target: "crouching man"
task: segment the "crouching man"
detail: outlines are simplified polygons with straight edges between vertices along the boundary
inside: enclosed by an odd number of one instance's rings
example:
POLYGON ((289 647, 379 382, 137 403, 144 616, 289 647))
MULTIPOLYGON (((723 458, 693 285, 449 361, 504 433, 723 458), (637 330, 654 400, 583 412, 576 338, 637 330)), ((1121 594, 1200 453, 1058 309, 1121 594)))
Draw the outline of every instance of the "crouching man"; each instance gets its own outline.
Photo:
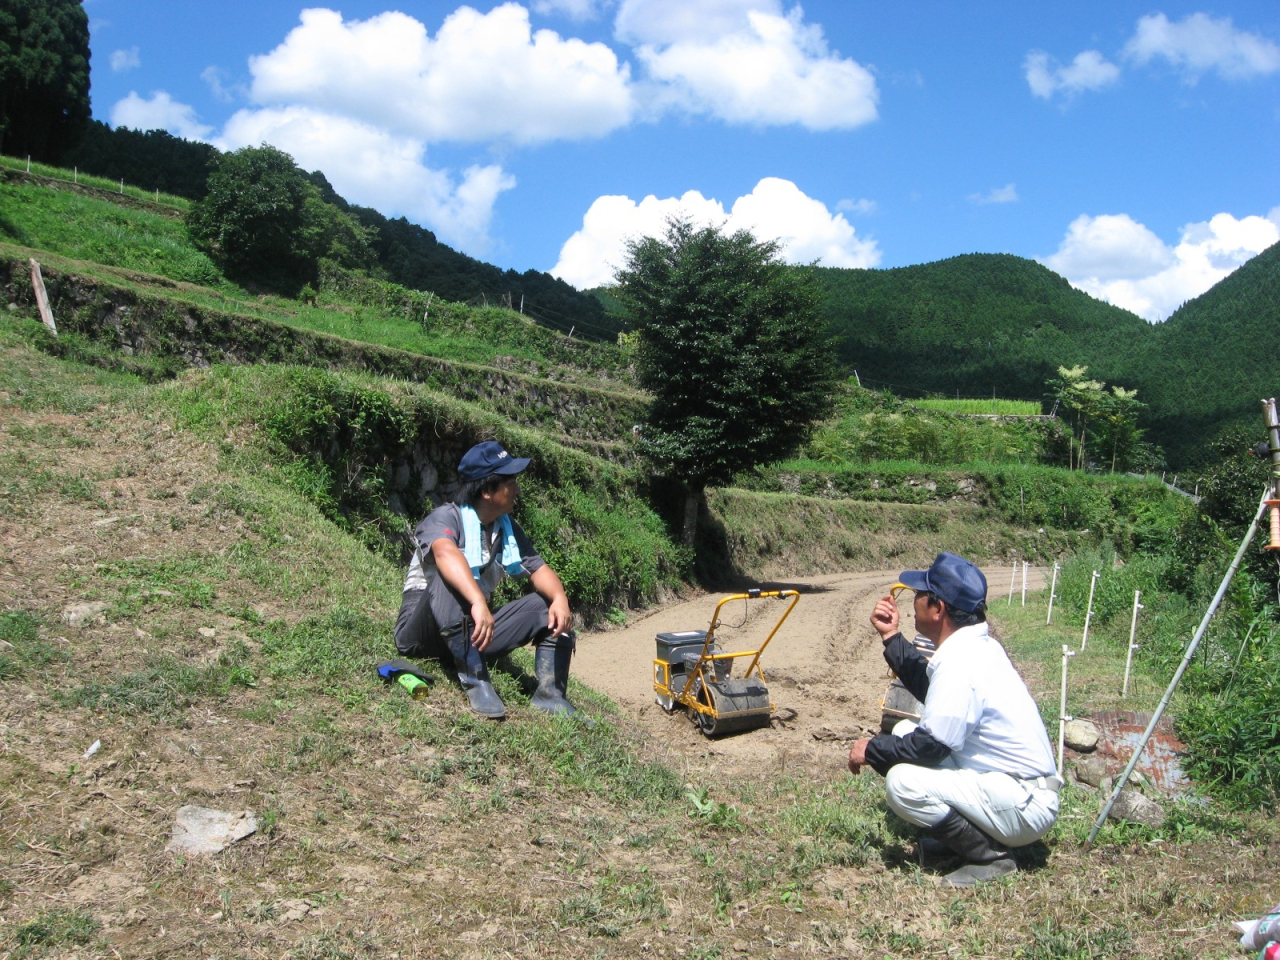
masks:
POLYGON ((891 734, 856 740, 848 758, 852 773, 868 765, 885 776, 887 803, 894 813, 958 855, 966 864, 943 879, 949 886, 966 887, 1015 872, 1017 868, 1008 848, 1030 844, 1048 832, 1058 815, 1060 783, 1045 726, 1034 701, 1000 643, 989 635, 986 622, 987 579, 975 565, 953 554, 940 553, 929 570, 902 572, 899 586, 913 589, 916 632, 937 645, 930 661, 899 632, 899 617, 892 593, 877 602, 870 621, 884 643, 884 658, 912 694, 924 704, 920 723, 901 722, 891 734))
POLYGON ((548 713, 576 713, 565 695, 575 640, 569 603, 560 578, 535 551, 526 534, 510 515, 519 494, 518 476, 529 466, 530 459, 512 457, 497 442, 487 441, 470 448, 457 467, 461 485, 455 500, 432 511, 415 529, 415 550, 407 577, 394 637, 398 651, 406 656, 437 657, 453 665, 473 712, 487 718, 502 719, 506 709, 490 678, 487 664, 519 646, 534 644, 537 688, 529 704, 548 713), (489 606, 495 586, 507 576, 529 578, 535 591, 494 611, 489 606))

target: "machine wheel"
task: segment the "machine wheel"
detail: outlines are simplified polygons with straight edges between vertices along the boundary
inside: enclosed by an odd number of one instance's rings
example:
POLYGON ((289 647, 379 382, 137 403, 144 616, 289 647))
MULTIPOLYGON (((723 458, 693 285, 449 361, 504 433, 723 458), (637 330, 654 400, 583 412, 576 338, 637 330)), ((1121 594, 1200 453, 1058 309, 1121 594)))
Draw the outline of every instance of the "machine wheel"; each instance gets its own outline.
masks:
POLYGON ((717 719, 709 714, 697 713, 697 722, 701 732, 704 736, 711 737, 715 735, 717 724, 717 719))

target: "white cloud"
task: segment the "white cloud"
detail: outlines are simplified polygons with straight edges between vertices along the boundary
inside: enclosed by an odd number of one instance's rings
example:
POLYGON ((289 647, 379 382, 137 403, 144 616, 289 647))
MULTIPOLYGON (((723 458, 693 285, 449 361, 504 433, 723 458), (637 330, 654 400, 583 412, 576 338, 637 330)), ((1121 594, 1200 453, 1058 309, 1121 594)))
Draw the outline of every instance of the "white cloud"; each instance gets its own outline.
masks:
POLYGON ((871 71, 853 61, 829 52, 821 27, 803 22, 803 11, 797 6, 784 15, 777 0, 713 0, 693 5, 681 0, 623 0, 614 29, 620 41, 636 44, 635 56, 645 66, 651 85, 644 89, 656 113, 673 107, 692 114, 713 116, 731 123, 770 125, 798 124, 812 130, 846 129, 876 120, 879 91, 871 71))
POLYGON ((1151 230, 1126 215, 1081 216, 1073 222, 1057 252, 1041 261, 1068 279, 1075 287, 1155 322, 1164 320, 1181 304, 1207 291, 1246 261, 1280 240, 1280 206, 1265 216, 1247 216, 1241 219, 1221 212, 1206 222, 1187 224, 1176 247, 1169 248, 1151 230))
POLYGON ((163 129, 179 137, 190 140, 208 140, 213 131, 212 127, 198 122, 194 107, 174 101, 167 92, 161 91, 154 92, 150 99, 144 99, 132 90, 129 95, 115 104, 109 114, 112 127, 127 127, 141 131, 163 129))
POLYGON ((836 203, 836 210, 857 215, 869 215, 878 212, 878 202, 865 198, 857 199, 842 199, 836 203))
POLYGON ((793 263, 807 263, 819 259, 824 266, 874 267, 882 257, 875 241, 860 239, 842 214, 832 215, 823 203, 805 195, 793 182, 775 178, 764 178, 749 195, 739 198, 728 214, 721 203, 692 190, 679 197, 660 199, 651 194, 638 203, 625 196, 604 196, 595 200, 584 216, 582 228, 574 233, 562 247, 559 260, 550 272, 582 290, 611 282, 616 268, 624 262, 627 238, 662 235, 668 217, 683 214, 698 224, 723 224, 728 230, 749 229, 761 240, 779 239, 784 258, 793 263))
POLYGON ((1280 46, 1258 34, 1237 30, 1229 17, 1214 19, 1204 13, 1194 13, 1177 22, 1172 22, 1162 13, 1141 17, 1134 34, 1124 48, 1125 55, 1141 65, 1156 59, 1163 59, 1182 71, 1189 82, 1194 82, 1205 73, 1215 71, 1228 80, 1247 79, 1280 71, 1280 46))
POLYGON ((1102 54, 1095 50, 1083 51, 1075 57, 1071 64, 1062 66, 1048 54, 1042 51, 1034 50, 1027 54, 1023 64, 1025 75, 1033 95, 1047 100, 1059 93, 1069 97, 1081 92, 1099 90, 1116 82, 1121 74, 1119 68, 1106 60, 1102 54))
POLYGON ((712 44, 724 37, 748 29, 751 13, 762 13, 778 17, 784 12, 780 0, 701 0, 695 3, 688 0, 622 0, 615 21, 615 35, 619 40, 632 46, 655 45, 660 46, 682 42, 701 45, 712 44))
POLYGON ((741 227, 751 230, 759 239, 777 239, 781 241, 783 255, 790 263, 818 262, 827 267, 868 267, 878 265, 881 256, 875 241, 857 238, 855 228, 839 213, 833 215, 823 203, 804 194, 793 182, 778 178, 765 178, 758 183, 751 193, 735 201, 728 225, 734 229, 741 227))
POLYGON ((374 208, 390 216, 403 215, 432 229, 445 243, 481 253, 488 247, 487 234, 497 196, 515 186, 515 179, 496 165, 468 167, 457 180, 449 171, 432 170, 426 164, 426 144, 420 139, 398 136, 362 122, 301 107, 292 107, 276 110, 242 110, 229 120, 217 145, 223 150, 268 143, 290 154, 302 169, 321 169, 339 194, 352 202, 374 208))
POLYGON ((113 51, 110 57, 110 65, 113 72, 122 72, 138 68, 141 64, 139 53, 139 47, 135 46, 127 50, 122 49, 113 51))
POLYGON ((545 16, 562 15, 578 22, 594 19, 599 15, 602 0, 534 0, 531 7, 535 12, 545 16))
POLYGON ((972 202, 980 205, 1013 203, 1018 201, 1019 197, 1014 183, 1009 183, 1003 187, 993 188, 985 193, 979 193, 971 194, 968 199, 972 202))
POLYGON ((247 91, 240 85, 227 86, 224 80, 226 72, 215 66, 210 66, 200 73, 201 80, 209 87, 211 93, 215 98, 224 102, 229 102, 247 96, 247 91))
POLYGON ((308 106, 374 125, 395 134, 435 141, 509 140, 520 143, 601 136, 629 122, 634 111, 628 69, 606 45, 562 38, 550 30, 531 31, 527 9, 508 2, 485 14, 463 5, 447 17, 433 40, 422 23, 400 12, 385 12, 364 21, 345 21, 339 12, 326 9, 303 9, 300 23, 271 53, 250 59, 253 98, 262 105, 308 106))

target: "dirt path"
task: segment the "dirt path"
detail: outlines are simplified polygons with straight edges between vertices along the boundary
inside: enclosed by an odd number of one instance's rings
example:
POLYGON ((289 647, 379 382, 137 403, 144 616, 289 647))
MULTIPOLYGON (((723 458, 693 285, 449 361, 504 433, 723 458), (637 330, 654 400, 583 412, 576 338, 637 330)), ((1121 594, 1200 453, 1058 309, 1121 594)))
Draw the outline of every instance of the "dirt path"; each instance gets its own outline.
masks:
MULTIPOLYGON (((656 633, 705 629, 722 594, 704 594, 666 607, 620 629, 581 634, 573 674, 583 682, 613 697, 625 713, 636 717, 647 733, 682 752, 719 758, 721 763, 757 769, 762 761, 774 768, 843 765, 850 740, 879 729, 881 702, 890 679, 881 654, 881 643, 868 622, 875 601, 888 590, 899 570, 838 574, 763 585, 768 589, 796 588, 801 594, 800 601, 767 648, 761 661, 775 709, 772 726, 708 741, 681 711, 668 715, 654 700, 652 676, 656 633)), ((781 599, 727 603, 715 635, 725 651, 752 649, 765 639, 785 607, 781 599)), ((1008 592, 1010 568, 986 569, 996 616, 1008 592)), ((1044 570, 1028 569, 1028 591, 1045 587, 1044 570)), ((899 599, 906 629, 912 626, 908 601, 899 599)))

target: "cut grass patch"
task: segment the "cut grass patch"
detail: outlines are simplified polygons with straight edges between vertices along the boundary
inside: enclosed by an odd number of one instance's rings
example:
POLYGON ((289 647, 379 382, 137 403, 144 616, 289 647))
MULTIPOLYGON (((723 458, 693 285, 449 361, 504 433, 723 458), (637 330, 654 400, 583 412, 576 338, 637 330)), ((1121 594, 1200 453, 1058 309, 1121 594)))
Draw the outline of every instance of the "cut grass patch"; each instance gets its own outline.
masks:
POLYGON ((34 956, 48 948, 89 945, 101 928, 101 923, 90 914, 81 910, 55 909, 41 913, 33 919, 16 927, 12 935, 17 949, 10 955, 15 958, 34 956))
POLYGON ((56 700, 67 706, 82 707, 125 715, 146 717, 158 722, 182 722, 182 712, 204 697, 221 701, 234 688, 255 686, 255 677, 248 664, 249 650, 243 643, 236 643, 222 652, 214 663, 203 666, 190 665, 168 656, 153 658, 143 669, 127 673, 114 680, 94 680, 55 694, 56 700))
POLYGON ((22 610, 4 610, 0 615, 0 680, 11 680, 39 671, 51 665, 68 661, 71 655, 67 649, 41 636, 39 619, 27 612, 22 610))

